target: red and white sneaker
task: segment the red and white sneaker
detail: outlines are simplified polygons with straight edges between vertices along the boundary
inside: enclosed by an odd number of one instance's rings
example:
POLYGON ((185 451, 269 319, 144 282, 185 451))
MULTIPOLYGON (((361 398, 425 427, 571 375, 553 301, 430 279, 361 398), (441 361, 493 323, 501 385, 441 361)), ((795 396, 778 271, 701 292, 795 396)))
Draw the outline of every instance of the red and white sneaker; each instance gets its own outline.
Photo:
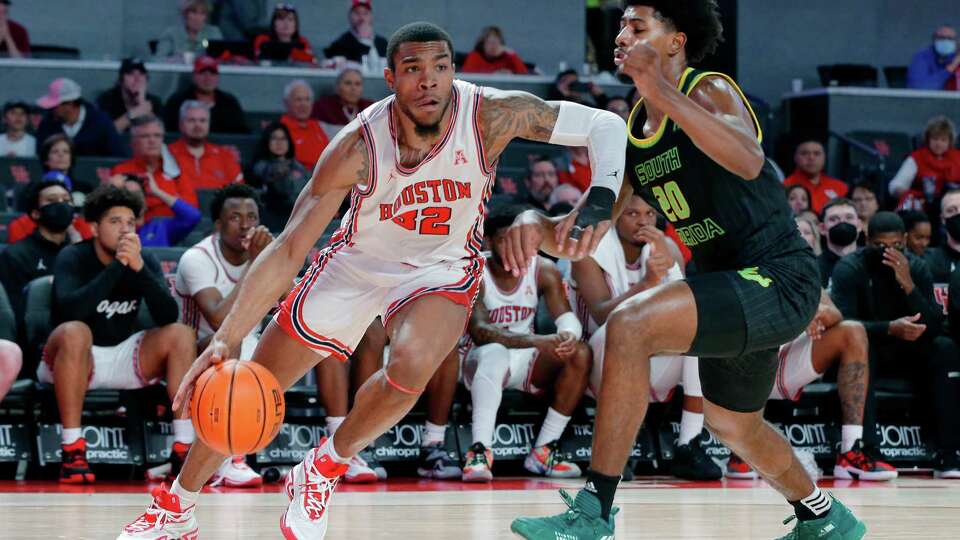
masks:
POLYGON ((68 445, 61 445, 61 472, 59 481, 62 483, 73 484, 87 484, 94 483, 95 477, 89 466, 86 455, 86 442, 84 438, 79 438, 78 440, 68 445))
POLYGON ((897 478, 898 474, 897 470, 889 464, 874 458, 864 451, 862 440, 857 440, 850 451, 839 454, 834 469, 834 477, 841 479, 855 479, 867 481, 887 481, 897 478))
POLYGON ((724 471, 724 475, 726 478, 737 479, 744 479, 751 480, 759 478, 758 474, 750 465, 745 462, 735 454, 731 453, 730 457, 724 471))
POLYGON ((524 461, 524 467, 530 472, 537 475, 553 478, 577 478, 581 476, 581 469, 575 463, 564 460, 559 448, 559 439, 540 447, 533 448, 524 461))
POLYGON ((289 471, 285 479, 285 490, 291 501, 281 520, 280 528, 285 540, 323 540, 328 524, 328 509, 330 500, 339 480, 347 471, 348 465, 334 462, 329 455, 321 450, 327 440, 321 439, 320 447, 310 450, 304 460, 289 471))
POLYGON ((350 459, 346 473, 344 476, 344 482, 354 484, 364 484, 377 482, 379 478, 375 470, 369 466, 363 458, 358 455, 350 459))
POLYGON ((124 527, 117 540, 199 540, 199 528, 194 513, 195 504, 182 509, 179 497, 169 492, 164 484, 152 490, 153 501, 143 514, 134 521, 124 527))
POLYGON ((213 487, 222 486, 236 488, 249 488, 258 487, 263 484, 263 480, 262 476, 250 468, 247 464, 244 456, 234 456, 231 458, 226 459, 210 480, 209 485, 213 487))
POLYGON ((179 474, 190 450, 192 444, 188 443, 174 442, 171 448, 170 456, 168 462, 159 465, 146 470, 145 476, 148 481, 156 482, 173 481, 179 474))
POLYGON ((468 451, 465 457, 465 464, 463 468, 461 478, 463 482, 491 482, 493 477, 492 470, 493 455, 491 449, 487 448, 480 442, 476 442, 468 451))

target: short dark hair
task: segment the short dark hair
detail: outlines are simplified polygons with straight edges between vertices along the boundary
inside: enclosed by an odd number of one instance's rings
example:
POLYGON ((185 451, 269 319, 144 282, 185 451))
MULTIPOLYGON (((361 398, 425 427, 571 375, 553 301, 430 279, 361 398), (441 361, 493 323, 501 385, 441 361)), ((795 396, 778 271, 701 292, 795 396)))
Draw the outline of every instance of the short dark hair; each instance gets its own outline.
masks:
POLYGON ((501 230, 510 226, 519 214, 528 209, 528 207, 522 205, 511 203, 503 203, 491 207, 484 221, 484 236, 492 238, 501 230))
POLYGON ((23 101, 11 101, 4 104, 3 109, 3 113, 5 114, 9 111, 15 109, 20 109, 26 114, 30 114, 30 105, 23 101))
POLYGON ((86 221, 96 223, 111 209, 115 207, 125 207, 130 209, 135 216, 139 217, 143 209, 143 201, 141 197, 129 191, 110 184, 102 184, 86 197, 83 210, 86 221))
POLYGON ((39 209, 39 200, 42 191, 50 187, 57 186, 61 187, 69 193, 70 191, 69 187, 64 183, 58 180, 39 180, 28 184, 24 199, 26 202, 28 212, 39 209))
POLYGON ((274 132, 278 130, 282 131, 287 139, 288 145, 287 151, 284 157, 287 159, 293 159, 295 154, 295 145, 291 134, 288 127, 278 120, 274 120, 262 130, 260 139, 258 143, 253 161, 255 163, 262 160, 269 160, 274 158, 269 149, 271 137, 274 132))
POLYGON ((881 211, 876 214, 870 219, 868 227, 868 235, 872 238, 878 235, 888 233, 904 233, 906 229, 903 220, 895 213, 888 211, 881 211))
POLYGON ((556 163, 550 156, 543 154, 538 154, 533 156, 529 158, 528 174, 532 173, 533 166, 538 163, 545 162, 552 164, 555 168, 559 169, 556 164, 556 163))
POLYGON ((877 194, 877 190, 870 182, 861 181, 853 184, 850 188, 850 192, 851 198, 854 191, 858 189, 866 190, 873 194, 876 198, 877 194))
POLYGON ((261 203, 259 195, 251 186, 244 184, 231 184, 215 192, 210 204, 210 214, 211 220, 215 221, 219 219, 226 200, 231 198, 248 199, 253 199, 259 209, 261 203))
POLYGON ((447 32, 435 24, 421 21, 407 24, 401 27, 392 34, 387 46, 387 54, 388 66, 391 70, 395 70, 395 61, 394 57, 399 46, 405 43, 420 43, 438 41, 446 42, 451 55, 451 60, 454 53, 454 48, 452 40, 447 32))
POLYGON ((71 160, 71 169, 74 164, 77 156, 76 155, 74 143, 65 133, 56 133, 44 139, 39 152, 39 158, 44 171, 48 171, 49 170, 46 164, 48 160, 50 152, 55 145, 61 142, 65 142, 68 146, 70 150, 71 160))
POLYGON ((723 30, 717 0, 629 0, 626 5, 633 6, 645 6, 653 8, 657 18, 671 25, 674 29, 687 35, 687 41, 685 47, 687 61, 692 64, 700 62, 709 55, 715 52, 718 46, 723 40, 723 30))
POLYGON ((923 212, 915 210, 903 210, 897 213, 904 224, 905 229, 907 232, 911 231, 919 224, 926 223, 930 223, 929 217, 923 212))
POLYGON ((838 197, 829 201, 825 204, 821 210, 820 215, 820 221, 824 222, 828 210, 834 207, 841 206, 849 206, 855 209, 856 208, 852 200, 845 197, 838 197))

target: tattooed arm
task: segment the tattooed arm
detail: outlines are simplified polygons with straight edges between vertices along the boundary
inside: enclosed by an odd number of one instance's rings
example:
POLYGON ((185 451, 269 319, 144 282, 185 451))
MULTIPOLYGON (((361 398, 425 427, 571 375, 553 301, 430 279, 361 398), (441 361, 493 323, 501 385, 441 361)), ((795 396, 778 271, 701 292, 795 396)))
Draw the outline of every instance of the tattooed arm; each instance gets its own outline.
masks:
POLYGON ((509 349, 535 348, 547 336, 539 336, 532 334, 518 334, 501 328, 490 322, 489 312, 483 302, 483 288, 481 284, 478 300, 475 304, 468 327, 470 335, 476 345, 480 346, 492 343, 498 343, 509 349))
POLYGON ((321 155, 310 180, 298 197, 288 222, 282 233, 264 249, 251 266, 239 287, 237 298, 217 332, 216 337, 231 346, 239 343, 287 289, 301 267, 305 257, 331 221, 344 198, 353 186, 368 182, 370 158, 358 122, 355 120, 338 134, 321 155))

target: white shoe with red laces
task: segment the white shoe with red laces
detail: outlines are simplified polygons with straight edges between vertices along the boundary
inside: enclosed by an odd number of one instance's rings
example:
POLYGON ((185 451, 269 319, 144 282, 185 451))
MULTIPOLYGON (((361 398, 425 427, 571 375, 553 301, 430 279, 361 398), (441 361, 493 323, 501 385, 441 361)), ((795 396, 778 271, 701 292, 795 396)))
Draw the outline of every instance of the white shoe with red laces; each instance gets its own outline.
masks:
MULTIPOLYGON (((319 448, 313 448, 307 455, 304 460, 288 472, 285 481, 285 490, 291 501, 281 520, 281 531, 285 540, 323 540, 328 524, 328 512, 330 500, 339 480, 347 471, 348 465, 335 462, 319 448)), ((320 447, 324 447, 325 439, 321 441, 320 447)))
POLYGON ((164 484, 152 490, 153 501, 143 514, 134 521, 124 527, 117 540, 199 540, 199 530, 197 521, 194 515, 194 505, 182 509, 179 497, 169 492, 164 484))
POLYGON ((869 455, 864 449, 862 441, 857 439, 850 451, 838 455, 834 471, 834 477, 842 479, 855 479, 865 481, 888 481, 897 478, 898 472, 894 467, 869 455))
POLYGON ((249 488, 258 487, 263 484, 263 480, 261 476, 250 468, 247 464, 244 456, 234 456, 234 457, 226 459, 211 479, 209 485, 213 487, 222 486, 236 488, 249 488))

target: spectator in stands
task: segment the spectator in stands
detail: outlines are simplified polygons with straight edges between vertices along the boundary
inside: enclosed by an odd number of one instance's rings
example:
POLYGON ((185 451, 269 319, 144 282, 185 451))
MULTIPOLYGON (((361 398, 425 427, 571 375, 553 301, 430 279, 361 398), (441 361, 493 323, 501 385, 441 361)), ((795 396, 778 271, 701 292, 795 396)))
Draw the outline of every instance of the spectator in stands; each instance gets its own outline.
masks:
POLYGON ((903 163, 889 185, 889 194, 899 198, 899 208, 920 209, 924 208, 924 202, 928 205, 935 204, 945 190, 960 186, 960 150, 954 148, 956 141, 956 127, 952 120, 944 116, 936 116, 928 121, 923 137, 923 146, 913 152, 903 163))
POLYGON ((0 280, 16 316, 17 321, 22 323, 24 311, 23 291, 27 284, 35 278, 51 274, 57 254, 65 247, 82 239, 75 229, 72 234, 68 233, 75 219, 70 193, 66 185, 57 180, 40 180, 32 183, 28 189, 29 213, 24 217, 34 224, 34 230, 0 253, 0 280))
POLYGON ((566 170, 558 169, 558 179, 561 184, 569 184, 584 192, 589 188, 592 174, 591 171, 589 154, 586 147, 566 147, 566 158, 567 163, 566 170))
MULTIPOLYGON (((39 217, 32 212, 39 209, 39 205, 46 202, 59 202, 62 197, 69 204, 73 200, 72 185, 70 178, 58 171, 51 171, 44 174, 42 178, 37 181, 32 182, 24 192, 25 209, 26 213, 12 220, 8 225, 8 235, 7 240, 9 244, 17 243, 33 234, 37 227, 39 217), (37 190, 46 183, 53 183, 61 185, 68 191, 64 197, 58 190, 51 190, 41 198, 37 190)), ((81 216, 75 215, 66 230, 69 238, 74 242, 91 238, 93 234, 90 227, 81 216)))
POLYGON ((257 33, 264 27, 266 15, 266 2, 262 0, 214 0, 215 7, 214 14, 214 20, 221 30, 225 39, 235 41, 245 41, 252 40, 257 33))
POLYGON ((24 102, 7 102, 3 108, 3 122, 5 129, 4 133, 0 135, 0 157, 14 157, 31 158, 36 156, 36 139, 26 131, 29 120, 29 105, 24 102))
POLYGON ((571 208, 576 206, 583 194, 584 193, 574 186, 569 184, 560 184, 553 190, 548 198, 546 206, 548 212, 555 215, 555 206, 564 204, 569 205, 571 208))
POLYGON ((915 54, 908 69, 907 78, 907 87, 914 89, 939 90, 958 90, 958 67, 960 67, 960 53, 957 46, 957 33, 953 27, 945 25, 940 27, 934 32, 932 45, 923 49, 915 54))
POLYGON ((626 123, 629 119, 629 116, 631 111, 631 107, 626 98, 618 96, 613 96, 608 99, 605 109, 614 113, 621 117, 626 123))
POLYGON ((14 21, 9 19, 10 0, 0 0, 0 56, 6 56, 14 58, 29 56, 30 52, 30 46, 29 35, 26 29, 21 25, 14 21))
POLYGON ((278 121, 274 121, 263 132, 255 154, 251 174, 250 183, 260 191, 264 201, 263 222, 271 231, 281 231, 285 225, 298 195, 309 179, 309 174, 302 164, 295 159, 293 140, 287 127, 278 121))
POLYGON ((794 216, 798 216, 806 212, 811 211, 810 200, 810 192, 802 185, 796 184, 786 188, 786 198, 789 205, 794 216))
POLYGON ((850 192, 850 197, 853 202, 862 223, 869 223, 870 219, 878 212, 879 206, 876 194, 872 185, 868 183, 863 182, 854 184, 850 192))
POLYGON ((375 35, 371 0, 352 0, 348 16, 350 28, 324 49, 325 58, 332 59, 342 57, 349 61, 361 63, 364 56, 368 56, 370 60, 369 65, 378 67, 380 59, 386 58, 387 39, 382 36, 375 35))
POLYGON ((22 367, 22 352, 19 346, 15 342, 5 339, 0 339, 0 401, 2 401, 17 379, 22 367))
POLYGON ((960 189, 954 189, 947 192, 941 200, 941 211, 940 218, 945 230, 945 242, 940 246, 928 248, 924 254, 924 258, 928 266, 935 284, 943 284, 948 282, 955 269, 960 265, 960 189))
POLYGON ((194 63, 193 83, 187 88, 171 96, 164 109, 164 123, 168 131, 174 132, 178 129, 180 108, 185 100, 196 100, 206 103, 210 106, 210 131, 214 133, 239 133, 244 134, 249 132, 245 114, 240 103, 235 96, 219 89, 219 65, 216 59, 206 56, 197 57, 194 63))
POLYGON ((483 29, 472 50, 467 56, 460 71, 466 73, 493 73, 526 74, 530 71, 517 53, 507 47, 501 29, 496 26, 489 26, 483 29))
POLYGON ((834 266, 842 257, 852 253, 857 250, 857 241, 863 229, 862 223, 857 215, 855 205, 847 198, 837 198, 828 202, 823 208, 820 218, 820 232, 826 239, 826 248, 818 259, 821 281, 823 288, 830 288, 829 281, 833 273, 834 266))
POLYGON ((287 112, 279 119, 288 129, 293 139, 296 159, 308 170, 312 171, 320 155, 330 141, 317 120, 310 117, 313 107, 313 90, 307 82, 301 79, 297 79, 287 84, 284 89, 284 104, 287 112))
POLYGON ((534 158, 531 162, 526 182, 527 200, 523 201, 541 210, 546 210, 546 204, 551 194, 559 183, 559 178, 556 165, 549 157, 542 155, 534 158))
POLYGON ((118 79, 114 87, 102 93, 97 100, 97 106, 112 118, 117 132, 124 133, 129 129, 131 121, 135 118, 149 114, 158 114, 162 108, 162 102, 158 96, 147 93, 148 73, 145 65, 140 58, 126 58, 121 63, 118 79))
MULTIPOLYGON (((81 435, 81 418, 84 396, 88 389, 137 389, 166 379, 168 396, 172 399, 184 374, 196 356, 195 334, 190 327, 176 323, 179 308, 171 295, 156 258, 142 251, 135 229, 136 216, 142 212, 141 199, 113 185, 102 185, 88 197, 84 209, 87 220, 94 225, 96 234, 93 240, 65 248, 57 257, 54 267, 54 319, 58 324, 48 339, 37 375, 41 382, 54 384, 62 425, 62 461, 60 481, 66 483, 89 483, 95 480, 86 458, 86 442, 81 435), (144 301, 157 328, 138 331, 138 307, 144 301)), ((183 410, 174 421, 174 442, 171 461, 182 463, 194 437, 192 424, 183 410)))
MULTIPOLYGON (((167 160, 174 161, 172 157, 164 158, 163 140, 164 132, 163 125, 157 117, 150 115, 135 119, 131 127, 133 158, 111 168, 112 182, 119 187, 122 186, 128 174, 144 177, 151 176, 162 191, 180 199, 195 208, 199 205, 193 185, 179 174, 179 168, 175 167, 176 163, 168 164, 167 160), (173 170, 178 171, 175 176, 173 170)), ((155 217, 173 217, 175 212, 162 200, 153 194, 147 194, 144 218, 147 223, 155 217)))
POLYGON ((279 3, 275 7, 271 20, 269 32, 258 35, 253 42, 254 53, 257 60, 266 60, 285 61, 299 63, 316 64, 317 60, 307 39, 300 34, 299 15, 293 4, 279 3))
POLYGON ((819 225, 817 221, 805 215, 801 216, 795 216, 795 222, 802 237, 810 246, 816 256, 819 257, 822 253, 821 237, 819 231, 819 225))
POLYGON ((373 102, 363 97, 363 76, 359 70, 352 68, 346 68, 340 72, 336 80, 334 95, 321 96, 315 101, 312 112, 312 117, 326 125, 341 127, 346 125, 356 117, 359 112, 370 106, 373 102))
POLYGON ((198 56, 204 54, 208 42, 214 40, 221 40, 225 38, 218 27, 208 23, 211 7, 209 0, 180 0, 180 11, 182 18, 182 23, 171 26, 163 31, 157 41, 155 57, 163 59, 170 58, 185 59, 184 53, 190 53, 198 56))
POLYGON ((65 133, 73 142, 76 156, 123 156, 126 152, 125 146, 108 115, 83 99, 81 87, 71 79, 60 78, 53 81, 49 86, 48 93, 36 101, 40 107, 49 111, 42 121, 36 133, 36 139, 39 144, 55 133, 65 133))
POLYGON ((602 88, 592 82, 586 83, 580 81, 577 71, 573 69, 568 69, 558 74, 553 85, 548 90, 548 100, 564 100, 604 109, 607 102, 607 97, 602 88))
POLYGON ((69 176, 73 168, 75 152, 73 142, 66 134, 61 133, 57 133, 50 136, 42 142, 39 148, 39 158, 42 166, 45 172, 53 171, 60 172, 69 176))
POLYGON ((960 414, 960 380, 951 374, 960 371, 960 353, 954 340, 943 334, 943 312, 934 299, 931 275, 925 263, 912 255, 903 253, 905 228, 901 219, 893 212, 877 212, 868 226, 869 234, 867 247, 843 258, 834 269, 831 295, 845 318, 862 322, 867 331, 875 362, 871 364, 871 372, 878 377, 893 377, 911 380, 919 397, 930 404, 928 417, 934 424, 941 453, 934 467, 938 477, 960 478, 960 414))
MULTIPOLYGON (((927 215, 923 212, 911 210, 897 212, 905 224, 905 241, 906 249, 914 255, 925 259, 930 266, 930 261, 926 259, 926 252, 930 244, 932 233, 931 224, 927 215)), ((931 265, 931 272, 934 270, 931 265)))
POLYGON ((210 112, 207 104, 194 100, 188 100, 181 104, 179 130, 182 136, 168 147, 176 160, 181 172, 180 180, 188 183, 198 190, 216 190, 232 183, 243 182, 244 178, 236 152, 230 148, 208 142, 210 126, 210 112))
MULTIPOLYGON (((251 263, 274 238, 259 222, 259 200, 256 193, 250 186, 238 184, 228 186, 218 191, 211 202, 210 217, 214 222, 215 232, 186 251, 178 262, 175 291, 184 300, 181 321, 197 330, 198 350, 204 350, 237 299, 237 292, 251 263)), ((228 487, 255 487, 262 484, 262 477, 247 466, 243 456, 236 456, 224 461, 210 482, 214 485, 224 485, 228 487)), ((255 331, 244 338, 236 357, 242 360, 249 360, 255 350, 260 334, 255 331)))
POLYGON ((811 209, 815 212, 820 213, 827 202, 838 197, 846 197, 848 192, 848 185, 841 180, 833 178, 823 174, 825 166, 825 153, 824 146, 817 140, 807 140, 800 143, 797 147, 794 155, 795 171, 783 181, 785 186, 801 185, 806 188, 811 197, 811 209))
MULTIPOLYGON (((177 244, 187 236, 200 221, 202 216, 199 210, 177 197, 160 188, 154 175, 145 175, 141 176, 129 174, 125 176, 123 188, 136 195, 145 201, 147 196, 153 197, 162 201, 173 213, 173 217, 157 216, 147 221, 142 214, 137 217, 137 232, 141 240, 141 245, 147 247, 169 247, 177 244)), ((147 207, 144 201, 144 212, 147 207)))

